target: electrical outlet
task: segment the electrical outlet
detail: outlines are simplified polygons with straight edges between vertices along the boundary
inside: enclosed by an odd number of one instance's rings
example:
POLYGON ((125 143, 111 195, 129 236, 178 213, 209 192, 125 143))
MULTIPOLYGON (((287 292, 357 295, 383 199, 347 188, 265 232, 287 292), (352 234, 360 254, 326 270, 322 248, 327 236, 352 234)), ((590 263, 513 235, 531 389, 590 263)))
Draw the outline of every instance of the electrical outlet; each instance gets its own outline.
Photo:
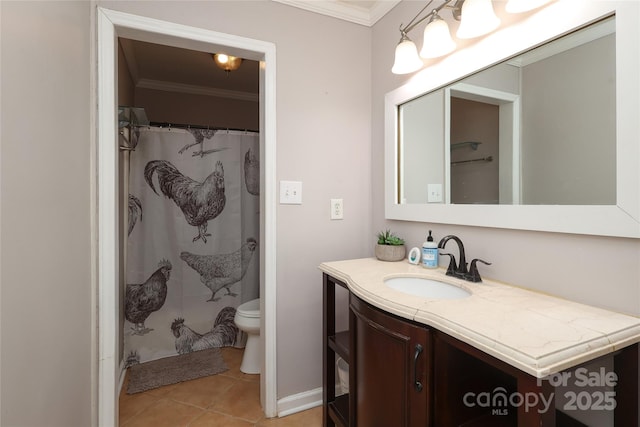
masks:
POLYGON ((280 181, 280 204, 302 204, 302 182, 298 181, 280 181))
POLYGON ((339 220, 343 219, 343 199, 331 199, 331 210, 330 214, 331 220, 339 220))

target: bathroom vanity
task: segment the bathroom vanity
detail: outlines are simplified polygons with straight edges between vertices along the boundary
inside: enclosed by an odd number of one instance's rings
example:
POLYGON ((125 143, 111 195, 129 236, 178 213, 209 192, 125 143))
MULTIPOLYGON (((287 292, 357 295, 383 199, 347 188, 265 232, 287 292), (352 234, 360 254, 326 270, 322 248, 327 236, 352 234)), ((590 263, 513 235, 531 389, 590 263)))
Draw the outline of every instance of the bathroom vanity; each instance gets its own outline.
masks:
POLYGON ((429 270, 404 262, 385 262, 368 258, 322 263, 324 304, 323 339, 323 426, 466 426, 582 426, 571 415, 571 403, 579 409, 614 410, 615 427, 638 426, 638 343, 640 339, 640 318, 634 317, 491 281, 472 283, 446 276, 443 269, 429 270), (467 291, 465 296, 416 296, 411 289, 396 290, 388 284, 391 278, 419 278, 444 284, 467 291), (349 327, 343 331, 336 331, 336 291, 339 287, 347 290, 349 301, 349 327), (336 396, 336 356, 349 361, 349 393, 336 396), (577 385, 573 402, 556 409, 555 385, 577 385), (582 365, 612 355, 613 370, 590 370, 582 365), (606 392, 582 386, 596 384, 610 386, 606 392))

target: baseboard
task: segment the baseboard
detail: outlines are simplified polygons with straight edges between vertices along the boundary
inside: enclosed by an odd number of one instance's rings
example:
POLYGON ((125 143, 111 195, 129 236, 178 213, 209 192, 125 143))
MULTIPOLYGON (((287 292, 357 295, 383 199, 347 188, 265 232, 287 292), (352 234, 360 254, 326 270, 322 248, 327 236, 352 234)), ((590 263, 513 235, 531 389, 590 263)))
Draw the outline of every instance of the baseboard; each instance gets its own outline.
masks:
POLYGON ((306 410, 315 407, 322 405, 322 387, 282 398, 277 401, 277 413, 278 417, 282 417, 306 410))

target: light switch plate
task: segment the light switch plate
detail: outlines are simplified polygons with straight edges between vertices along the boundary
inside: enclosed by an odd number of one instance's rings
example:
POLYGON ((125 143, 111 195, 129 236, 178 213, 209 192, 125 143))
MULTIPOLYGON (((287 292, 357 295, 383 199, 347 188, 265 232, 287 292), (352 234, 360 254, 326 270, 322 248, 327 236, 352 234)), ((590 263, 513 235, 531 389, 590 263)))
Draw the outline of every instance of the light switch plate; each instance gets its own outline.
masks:
POLYGON ((302 204, 302 182, 298 181, 280 181, 280 204, 302 204))
POLYGON ((427 188, 428 192, 428 196, 427 201, 429 203, 435 203, 442 202, 442 184, 428 184, 427 188))

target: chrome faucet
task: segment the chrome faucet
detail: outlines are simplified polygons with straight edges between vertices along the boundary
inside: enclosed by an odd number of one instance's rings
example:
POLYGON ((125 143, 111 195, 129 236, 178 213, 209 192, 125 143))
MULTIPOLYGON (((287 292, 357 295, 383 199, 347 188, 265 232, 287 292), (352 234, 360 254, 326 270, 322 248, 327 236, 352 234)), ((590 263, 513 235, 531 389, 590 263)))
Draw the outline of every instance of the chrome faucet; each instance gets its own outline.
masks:
POLYGON ((491 265, 492 264, 477 258, 472 260, 470 270, 467 270, 467 266, 464 246, 460 238, 454 235, 448 235, 441 239, 438 245, 438 249, 443 249, 448 241, 452 239, 456 242, 458 246, 460 259, 457 265, 454 255, 449 253, 441 253, 441 255, 446 255, 450 257, 450 262, 446 273, 447 275, 456 277, 473 282, 481 282, 482 280, 477 267, 477 261, 481 262, 487 265, 491 265))

